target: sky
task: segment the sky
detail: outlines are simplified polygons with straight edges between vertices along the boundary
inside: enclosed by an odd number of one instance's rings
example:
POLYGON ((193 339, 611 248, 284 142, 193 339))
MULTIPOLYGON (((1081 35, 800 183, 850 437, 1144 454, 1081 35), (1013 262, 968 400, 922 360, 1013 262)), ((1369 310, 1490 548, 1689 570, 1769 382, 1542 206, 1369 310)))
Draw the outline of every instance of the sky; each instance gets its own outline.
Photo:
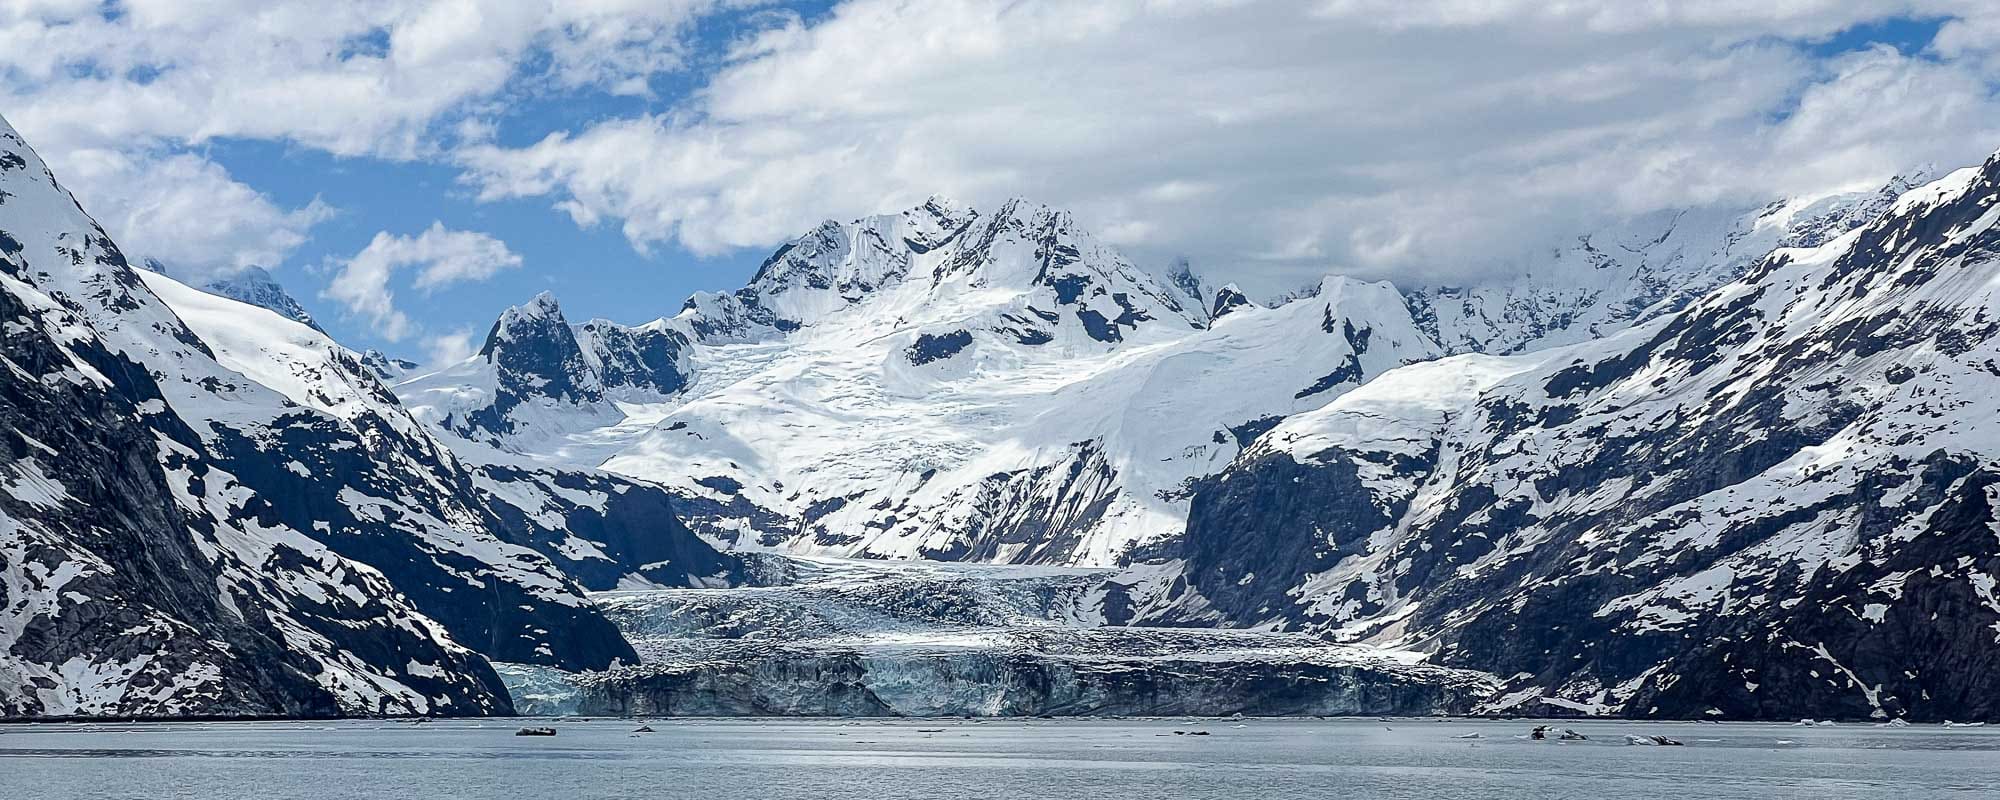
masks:
POLYGON ((0 0, 0 110, 133 258, 157 258, 191 281, 264 265, 342 342, 435 363, 465 356, 504 307, 553 290, 574 322, 597 316, 631 324, 674 313, 691 291, 737 288, 776 246, 825 220, 899 211, 938 193, 980 209, 1017 196, 1059 207, 1149 269, 1185 258, 1203 277, 1273 295, 1333 272, 1412 285, 1500 280, 1522 254, 1623 216, 1701 204, 1759 205, 1777 198, 1869 187, 1916 166, 1975 164, 2000 146, 2000 4, 1954 0, 1486 0, 820 0, 806 4, 744 0, 350 0, 0 0))

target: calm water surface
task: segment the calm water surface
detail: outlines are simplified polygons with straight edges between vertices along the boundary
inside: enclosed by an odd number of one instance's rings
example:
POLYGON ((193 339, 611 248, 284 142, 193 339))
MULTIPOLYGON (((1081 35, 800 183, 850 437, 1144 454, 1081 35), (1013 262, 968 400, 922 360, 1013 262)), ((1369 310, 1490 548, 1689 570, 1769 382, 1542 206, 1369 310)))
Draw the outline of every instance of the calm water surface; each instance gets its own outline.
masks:
POLYGON ((1062 798, 1066 800, 1217 798, 1649 798, 1811 798, 2000 798, 2000 728, 1566 723, 1593 738, 1587 742, 1536 742, 1520 738, 1533 724, 1515 721, 1109 720, 952 722, 687 720, 648 721, 655 733, 633 734, 634 721, 517 721, 409 723, 386 722, 0 726, 0 798, 436 798, 786 798, 1062 798), (1625 745, 1631 733, 1663 734, 1686 742, 1685 748, 1625 745), (513 737, 520 724, 550 724, 561 732, 553 738, 513 737), (1210 736, 1173 735, 1175 731, 1207 730, 1210 736))

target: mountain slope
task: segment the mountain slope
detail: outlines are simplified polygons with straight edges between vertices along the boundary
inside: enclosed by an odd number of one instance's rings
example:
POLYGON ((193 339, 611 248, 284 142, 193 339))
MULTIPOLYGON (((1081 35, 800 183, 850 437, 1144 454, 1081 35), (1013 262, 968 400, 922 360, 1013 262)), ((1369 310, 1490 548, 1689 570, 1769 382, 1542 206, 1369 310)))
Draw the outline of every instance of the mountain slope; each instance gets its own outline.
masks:
MULTIPOLYGON (((319 331, 325 332, 303 307, 263 267, 251 266, 228 276, 212 279, 198 286, 203 291, 269 310, 319 331)), ((157 259, 148 258, 138 265, 143 271, 170 276, 173 271, 157 259)))
POLYGON ((0 130, 0 248, 19 341, 13 414, 22 418, 65 402, 75 408, 18 427, 6 466, 17 503, 6 505, 0 667, 0 715, 498 713, 510 707, 484 656, 576 670, 633 660, 631 647, 583 595, 586 588, 710 585, 732 581, 740 568, 679 526, 663 490, 599 472, 461 460, 398 403, 359 356, 281 314, 183 285, 164 275, 134 270, 11 129, 0 130), (106 471, 87 456, 106 449, 117 454, 106 471))
POLYGON ((820 553, 1028 563, 1111 563, 1127 546, 1178 526, 1187 481, 1225 465, 1246 433, 1232 431, 1271 415, 1309 408, 1384 369, 1436 355, 1408 323, 1393 287, 1335 279, 1320 297, 1267 313, 1234 316, 1208 337, 1121 344, 1101 354, 1042 358, 1015 345, 1010 331, 966 329, 967 345, 950 355, 924 359, 922 326, 882 334, 872 323, 791 340, 781 354, 756 345, 732 346, 723 356, 770 359, 760 370, 683 402, 604 466, 612 471, 657 477, 686 496, 690 523, 725 530, 740 503, 776 519, 752 517, 752 543, 820 553), (1293 343, 1285 351, 1264 346, 1279 338, 1293 343), (1195 390, 1202 385, 1234 387, 1228 393, 1195 390))
MULTIPOLYGON (((403 713, 477 714, 507 711, 508 698, 485 661, 457 644, 375 570, 343 557, 274 517, 275 508, 241 476, 254 462, 215 454, 226 446, 221 428, 180 411, 213 397, 215 405, 275 397, 215 364, 205 346, 148 291, 108 238, 75 204, 11 127, 0 121, 0 307, 9 320, 0 413, 6 417, 5 496, 0 503, 0 716, 403 713), (191 367, 188 373, 168 373, 153 364, 191 367)), ((287 425, 259 428, 259 435, 284 436, 287 425)))
POLYGON ((2000 296, 2000 159, 1903 194, 1874 221, 1812 249, 1780 250, 1679 313, 1603 341, 1525 356, 1415 366, 1275 428, 1197 494, 1183 551, 1185 584, 1148 618, 1325 631, 1347 638, 1431 648, 1442 663, 1514 676, 1494 707, 1654 716, 2000 718, 1991 665, 2000 661, 2000 515, 1994 504, 2000 482, 2000 296), (1465 377, 1453 392, 1430 394, 1452 374, 1465 377))
MULTIPOLYGON (((580 597, 583 589, 608 589, 622 584, 682 586, 728 582, 736 568, 678 525, 666 495, 658 489, 587 470, 514 465, 504 458, 479 459, 474 447, 463 458, 437 444, 426 427, 406 413, 357 356, 316 332, 260 309, 186 287, 162 276, 146 275, 146 282, 211 349, 222 365, 282 394, 291 402, 347 422, 370 443, 370 451, 326 470, 339 481, 376 472, 425 482, 380 495, 427 513, 460 517, 453 525, 420 527, 414 540, 382 540, 376 531, 350 540, 329 528, 321 535, 343 552, 384 570, 449 628, 495 658, 597 667, 625 657, 625 644, 580 597), (462 582, 483 590, 468 594, 456 588, 462 582)), ((274 481, 301 497, 325 479, 313 469, 320 462, 293 460, 274 481)), ((341 511, 293 504, 318 524, 341 511)), ((344 494, 342 504, 369 506, 380 501, 344 494)))

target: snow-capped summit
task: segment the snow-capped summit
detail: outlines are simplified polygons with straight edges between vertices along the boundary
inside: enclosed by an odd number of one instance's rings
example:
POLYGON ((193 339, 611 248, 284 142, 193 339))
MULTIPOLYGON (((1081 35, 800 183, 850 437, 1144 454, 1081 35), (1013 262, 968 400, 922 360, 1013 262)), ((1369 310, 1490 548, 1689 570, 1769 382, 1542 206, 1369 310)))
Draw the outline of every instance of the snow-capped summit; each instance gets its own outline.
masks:
POLYGON ((1210 307, 1211 294, 1207 282, 1193 271, 1192 266, 1185 257, 1175 260, 1166 277, 1167 284, 1180 293, 1181 299, 1191 302, 1197 311, 1210 307))
POLYGON ((611 411, 604 407, 603 384, 583 353, 553 294, 543 291, 523 305, 511 307, 500 314, 476 354, 464 361, 402 383, 396 391, 417 416, 460 435, 485 442, 502 436, 539 434, 550 428, 564 431, 578 426, 609 423, 611 411))
POLYGON ((935 197, 915 209, 845 223, 827 222, 776 250, 744 288, 726 295, 696 295, 675 319, 679 328, 702 341, 743 341, 787 334, 808 326, 838 324, 853 328, 926 322, 942 325, 965 323, 1004 332, 1021 345, 1064 347, 1118 344, 1141 330, 1179 332, 1201 327, 1207 321, 1200 309, 1077 226, 1069 213, 1020 200, 1010 200, 988 216, 935 197))
POLYGON ((750 296, 790 325, 810 324, 861 300, 877 291, 903 282, 920 256, 951 245, 980 215, 941 198, 933 198, 922 205, 899 214, 870 217, 846 225, 829 219, 811 232, 780 247, 760 267, 738 296, 750 296))
POLYGON ((1255 305, 1235 283, 1228 283, 1216 290, 1210 302, 1209 313, 1211 320, 1216 320, 1242 307, 1255 305))
POLYGON ((543 291, 523 305, 509 308, 500 315, 475 356, 494 366, 498 373, 501 391, 522 391, 571 403, 594 402, 601 399, 601 383, 584 358, 580 347, 553 294, 543 291))
POLYGON ((407 359, 392 357, 378 349, 368 349, 362 353, 361 360, 377 377, 387 385, 392 385, 401 381, 419 369, 421 365, 407 359))

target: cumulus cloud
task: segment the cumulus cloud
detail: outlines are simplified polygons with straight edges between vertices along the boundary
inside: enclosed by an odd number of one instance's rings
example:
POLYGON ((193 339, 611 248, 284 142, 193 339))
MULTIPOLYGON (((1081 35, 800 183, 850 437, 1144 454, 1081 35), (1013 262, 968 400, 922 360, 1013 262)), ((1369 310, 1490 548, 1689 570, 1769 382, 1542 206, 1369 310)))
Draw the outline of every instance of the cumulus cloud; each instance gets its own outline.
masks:
POLYGON ((1414 281, 1469 282, 1504 266, 1507 256, 1604 217, 1699 203, 1757 204, 1782 194, 1822 191, 1881 180, 1916 162, 1970 163, 2000 144, 2000 110, 1984 60, 1954 53, 1985 53, 1995 11, 1980 4, 1803 0, 1782 3, 1478 2, 1187 0, 1109 0, 1085 5, 1049 0, 849 0, 815 23, 784 16, 741 43, 690 105, 599 123, 521 147, 474 143, 458 151, 468 182, 486 199, 545 197, 580 225, 615 224, 637 248, 673 242, 703 254, 771 245, 821 220, 894 210, 941 192, 985 207, 1014 194, 1068 207, 1127 249, 1156 264, 1186 254, 1208 272, 1276 291, 1329 270, 1414 281), (1935 51, 1909 55, 1885 48, 1826 59, 1811 46, 1855 25, 1895 15, 1958 15, 1935 51))
POLYGON ((53 166, 68 187, 133 258, 156 258, 175 266, 177 274, 197 282, 255 265, 276 265, 307 240, 311 228, 335 212, 317 199, 301 208, 285 209, 260 192, 232 178, 221 166, 192 154, 141 154, 95 149, 67 152, 53 166))
POLYGON ((197 144, 220 136, 286 140, 337 154, 412 157, 433 148, 427 134, 473 99, 494 96, 518 78, 559 87, 624 87, 680 65, 683 29, 719 0, 577 0, 543 3, 508 0, 356 0, 331 4, 314 0, 124 0, 114 5, 36 0, 0 13, 0 95, 16 127, 35 141, 78 147, 112 147, 155 138, 197 144))
POLYGON ((340 155, 404 159, 434 157, 452 140, 481 141, 493 134, 481 103, 503 95, 594 89, 644 95, 649 77, 682 67, 684 33, 692 21, 728 0, 354 0, 330 3, 319 0, 0 0, 0 108, 128 250, 167 261, 188 274, 221 273, 251 263, 277 266, 327 215, 325 206, 283 209, 199 154, 198 145, 221 138, 276 140, 340 155))
POLYGON ((428 364, 440 366, 457 363, 473 355, 475 351, 474 331, 467 329, 461 329, 452 332, 425 337, 424 344, 428 364))
MULTIPOLYGON (((677 245, 704 255, 773 245, 820 221, 908 207, 937 192, 987 208, 1012 195, 1061 205, 1146 263, 1188 256, 1204 273, 1272 293, 1329 271, 1418 282, 1472 282, 1506 268, 1509 256, 1610 217, 1698 203, 1759 204, 1777 196, 1860 186, 1919 163, 1968 164, 2000 145, 2000 9, 1976 0, 1786 0, 1766 3, 1501 0, 847 0, 811 18, 779 9, 745 16, 742 36, 695 56, 688 39, 700 18, 760 0, 359 0, 332 4, 310 0, 0 0, 0 109, 101 209, 130 175, 189 175, 150 215, 112 208, 114 234, 150 240, 221 267, 284 254, 326 209, 276 207, 191 150, 220 138, 275 140, 344 156, 450 161, 481 199, 540 198, 581 226, 613 225, 639 250, 677 245), (702 67, 694 96, 521 143, 503 141, 494 122, 521 99, 587 91, 647 97, 658 74, 702 67), (1855 26, 1895 18, 1948 18, 1929 48, 1912 54, 1881 47, 1828 57, 1814 47, 1855 26), (186 244, 163 241, 174 229, 199 233, 186 244)), ((359 271, 339 293, 397 320, 359 271)))
MULTIPOLYGON (((523 260, 502 241, 484 233, 448 229, 437 221, 416 237, 379 232, 358 254, 336 265, 336 273, 320 296, 339 303, 347 313, 365 318, 376 326, 376 334, 390 341, 400 341, 419 331, 420 326, 397 307, 390 279, 399 271, 416 268, 413 285, 426 293, 456 283, 485 280, 503 270, 518 268, 523 260)), ((450 343, 447 336, 426 343, 434 350, 450 343)))

